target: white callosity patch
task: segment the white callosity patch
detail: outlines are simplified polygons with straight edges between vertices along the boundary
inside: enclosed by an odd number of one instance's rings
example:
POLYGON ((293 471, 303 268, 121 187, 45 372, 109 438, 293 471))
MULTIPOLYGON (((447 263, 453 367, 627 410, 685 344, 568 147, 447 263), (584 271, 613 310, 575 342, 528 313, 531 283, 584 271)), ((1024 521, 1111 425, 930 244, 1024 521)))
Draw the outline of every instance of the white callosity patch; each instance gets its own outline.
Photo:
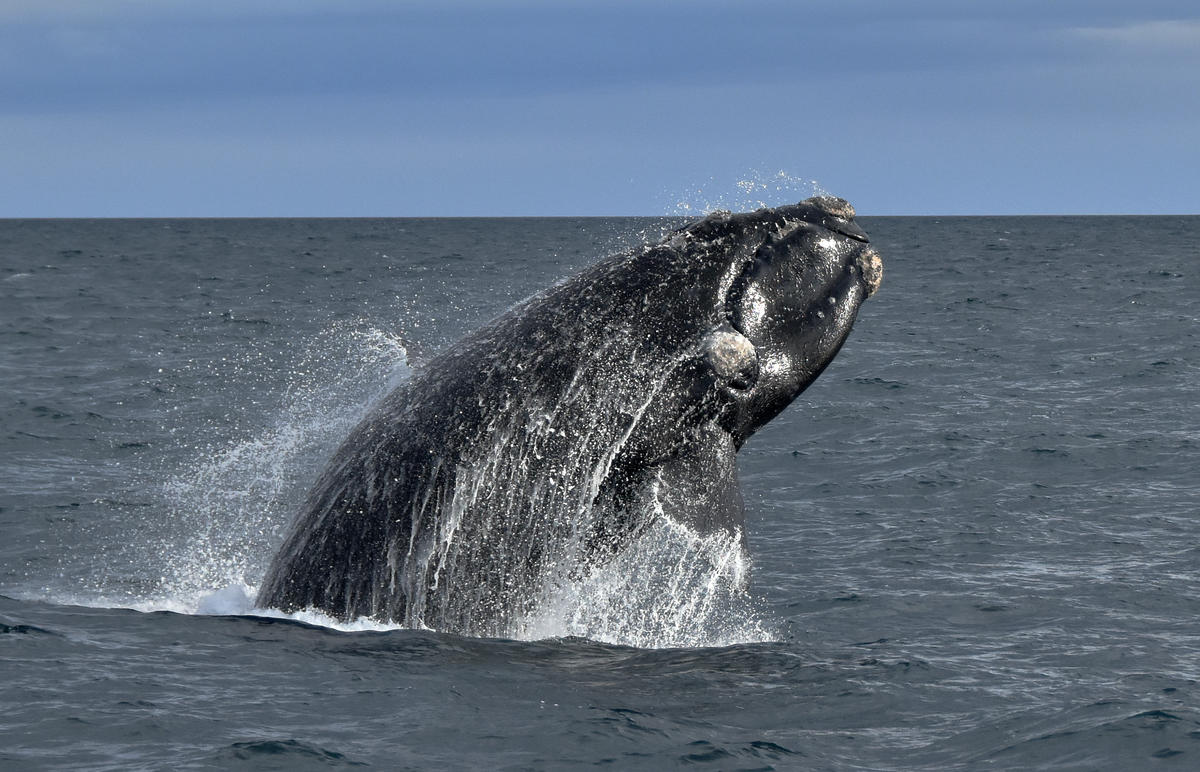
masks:
POLYGON ((867 293, 869 297, 877 292, 882 283, 883 273, 883 263, 879 253, 872 249, 868 249, 862 253, 859 259, 860 267, 867 285, 867 293))
POLYGON ((733 329, 728 330, 719 330, 711 334, 705 341, 704 349, 717 377, 724 380, 733 378, 744 372, 755 363, 756 353, 753 345, 748 338, 733 329))

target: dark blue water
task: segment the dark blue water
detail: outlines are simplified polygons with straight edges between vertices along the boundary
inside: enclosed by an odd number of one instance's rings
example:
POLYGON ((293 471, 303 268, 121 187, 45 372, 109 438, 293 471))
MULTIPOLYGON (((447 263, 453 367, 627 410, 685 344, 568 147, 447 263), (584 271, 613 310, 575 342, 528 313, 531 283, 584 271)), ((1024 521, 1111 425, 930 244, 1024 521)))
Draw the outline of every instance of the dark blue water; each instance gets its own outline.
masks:
POLYGON ((822 378, 741 452, 754 579, 744 615, 715 628, 708 617, 679 613, 673 635, 616 622, 594 640, 573 637, 567 620, 541 640, 507 641, 254 615, 248 597, 321 462, 374 398, 406 376, 409 366, 573 268, 662 232, 665 221, 624 219, 420 220, 0 221, 0 767, 18 769, 296 769, 367 765, 387 769, 1110 769, 1197 768, 1200 748, 1200 218, 861 218, 885 260, 884 288, 865 304, 849 343, 822 378))

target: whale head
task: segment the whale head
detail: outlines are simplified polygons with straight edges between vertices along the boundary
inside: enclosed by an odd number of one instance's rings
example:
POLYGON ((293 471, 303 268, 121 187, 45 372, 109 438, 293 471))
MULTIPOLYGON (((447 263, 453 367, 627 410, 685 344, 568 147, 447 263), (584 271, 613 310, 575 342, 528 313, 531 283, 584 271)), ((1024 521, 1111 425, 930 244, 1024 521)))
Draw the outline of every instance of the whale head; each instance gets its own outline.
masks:
POLYGON ((845 343, 862 302, 878 290, 882 277, 882 259, 856 221, 853 207, 843 199, 823 195, 792 205, 743 214, 716 213, 690 227, 694 238, 707 237, 733 255, 723 298, 721 329, 711 338, 708 355, 730 403, 721 421, 739 447, 751 434, 775 417, 817 378, 845 343))

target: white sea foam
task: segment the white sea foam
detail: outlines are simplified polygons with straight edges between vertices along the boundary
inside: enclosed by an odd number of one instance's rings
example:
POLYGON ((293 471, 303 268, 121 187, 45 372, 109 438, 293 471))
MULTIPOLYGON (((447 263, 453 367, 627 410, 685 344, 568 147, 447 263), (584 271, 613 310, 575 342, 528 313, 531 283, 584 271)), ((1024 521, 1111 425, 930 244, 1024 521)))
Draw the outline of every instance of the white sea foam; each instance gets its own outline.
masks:
POLYGON ((345 632, 374 632, 401 629, 399 625, 366 618, 342 622, 314 609, 308 609, 287 613, 275 609, 261 608, 254 605, 259 588, 239 582, 217 590, 200 598, 194 609, 186 612, 201 615, 219 615, 254 616, 292 620, 345 632))
POLYGON ((121 608, 145 613, 164 612, 201 616, 251 616, 291 620, 344 632, 375 632, 403 629, 401 625, 364 617, 346 622, 342 622, 316 609, 305 609, 289 613, 274 609, 258 607, 255 603, 259 587, 240 581, 191 596, 177 596, 156 595, 143 597, 52 592, 47 591, 44 597, 56 603, 93 608, 121 608))

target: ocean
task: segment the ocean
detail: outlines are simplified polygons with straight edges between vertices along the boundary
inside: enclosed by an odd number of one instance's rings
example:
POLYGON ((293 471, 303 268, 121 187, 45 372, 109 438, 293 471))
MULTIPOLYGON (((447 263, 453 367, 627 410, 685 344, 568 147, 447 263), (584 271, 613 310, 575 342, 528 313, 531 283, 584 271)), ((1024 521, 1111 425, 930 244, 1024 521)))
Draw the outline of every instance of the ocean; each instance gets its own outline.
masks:
POLYGON ((253 594, 304 494, 337 444, 372 403, 431 355, 528 295, 604 255, 654 240, 680 221, 666 218, 77 220, 0 220, 0 715, 0 768, 18 770, 380 769, 1057 770, 1197 769, 1200 755, 1200 217, 859 217, 884 259, 883 288, 864 304, 848 343, 822 377, 739 453, 753 577, 736 614, 715 619, 669 593, 632 600, 654 606, 653 625, 631 613, 583 636, 568 618, 549 620, 526 640, 487 639, 255 610, 253 594))

